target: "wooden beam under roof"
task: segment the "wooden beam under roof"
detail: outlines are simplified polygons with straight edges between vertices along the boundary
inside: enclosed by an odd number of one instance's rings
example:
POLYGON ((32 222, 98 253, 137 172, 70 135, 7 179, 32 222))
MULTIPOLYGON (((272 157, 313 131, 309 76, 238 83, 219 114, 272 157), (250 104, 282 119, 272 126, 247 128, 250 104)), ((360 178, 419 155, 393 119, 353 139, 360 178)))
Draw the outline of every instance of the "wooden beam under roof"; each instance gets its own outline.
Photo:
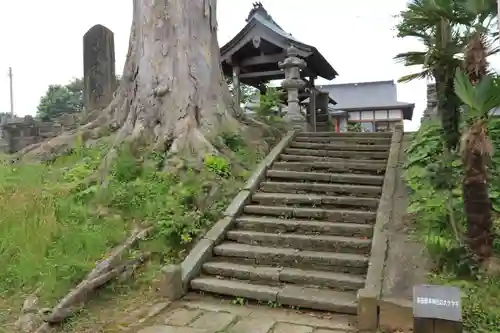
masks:
POLYGON ((247 58, 241 61, 240 65, 243 67, 250 66, 266 64, 276 64, 280 61, 282 61, 286 58, 285 54, 281 53, 282 54, 263 55, 252 57, 247 58))
POLYGON ((276 78, 274 77, 280 78, 284 78, 285 74, 283 70, 270 70, 272 71, 252 72, 244 73, 240 74, 240 78, 242 79, 255 78, 265 78, 269 80, 276 78))

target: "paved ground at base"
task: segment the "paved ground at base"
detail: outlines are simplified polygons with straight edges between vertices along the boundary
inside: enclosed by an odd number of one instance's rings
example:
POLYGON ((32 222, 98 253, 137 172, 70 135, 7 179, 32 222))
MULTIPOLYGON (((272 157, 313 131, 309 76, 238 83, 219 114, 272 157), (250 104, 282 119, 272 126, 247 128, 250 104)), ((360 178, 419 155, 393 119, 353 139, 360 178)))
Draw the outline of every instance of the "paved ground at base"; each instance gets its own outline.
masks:
POLYGON ((355 332, 354 324, 355 317, 331 314, 332 313, 303 311, 281 308, 273 308, 266 305, 255 305, 251 304, 241 305, 234 305, 229 301, 202 295, 190 294, 182 300, 171 304, 135 332, 140 333, 332 333, 355 332))

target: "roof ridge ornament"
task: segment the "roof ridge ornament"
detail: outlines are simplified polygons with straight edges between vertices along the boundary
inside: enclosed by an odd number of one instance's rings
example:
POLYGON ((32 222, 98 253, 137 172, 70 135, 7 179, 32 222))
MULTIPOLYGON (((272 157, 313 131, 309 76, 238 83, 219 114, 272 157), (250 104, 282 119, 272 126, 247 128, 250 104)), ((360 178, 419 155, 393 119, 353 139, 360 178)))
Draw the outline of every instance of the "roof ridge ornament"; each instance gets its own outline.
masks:
POLYGON ((253 16, 257 13, 260 12, 266 19, 271 20, 272 20, 272 18, 264 7, 260 1, 252 3, 253 7, 251 11, 250 11, 246 21, 250 21, 253 16))

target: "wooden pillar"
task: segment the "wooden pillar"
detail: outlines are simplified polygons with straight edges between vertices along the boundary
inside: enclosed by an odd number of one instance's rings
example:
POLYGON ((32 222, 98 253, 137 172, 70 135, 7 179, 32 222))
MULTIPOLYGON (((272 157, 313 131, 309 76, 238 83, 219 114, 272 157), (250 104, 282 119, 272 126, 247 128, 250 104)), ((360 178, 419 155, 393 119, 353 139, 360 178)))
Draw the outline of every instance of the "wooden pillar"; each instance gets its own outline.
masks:
POLYGON ((235 97, 234 95, 236 105, 240 106, 241 100, 240 78, 240 67, 236 65, 236 66, 233 67, 233 81, 234 89, 235 97))
POLYGON ((316 117, 317 113, 316 98, 316 90, 314 82, 316 77, 312 76, 311 76, 309 80, 311 86, 310 91, 309 104, 309 108, 311 116, 311 123, 312 131, 315 132, 317 131, 317 124, 316 117))

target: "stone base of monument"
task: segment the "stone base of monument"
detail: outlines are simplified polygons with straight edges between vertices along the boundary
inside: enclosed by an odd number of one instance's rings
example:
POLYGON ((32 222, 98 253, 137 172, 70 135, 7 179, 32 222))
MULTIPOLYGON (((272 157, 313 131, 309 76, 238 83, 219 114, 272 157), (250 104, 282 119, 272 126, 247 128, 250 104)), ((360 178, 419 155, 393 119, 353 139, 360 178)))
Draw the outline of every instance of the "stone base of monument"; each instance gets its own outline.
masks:
POLYGON ((285 120, 288 121, 293 129, 301 131, 309 131, 310 129, 310 127, 308 123, 307 122, 305 117, 295 116, 294 117, 290 116, 285 116, 285 120))
POLYGON ((412 300, 396 298, 383 298, 378 301, 379 309, 379 329, 384 332, 413 332, 413 305, 412 300))

